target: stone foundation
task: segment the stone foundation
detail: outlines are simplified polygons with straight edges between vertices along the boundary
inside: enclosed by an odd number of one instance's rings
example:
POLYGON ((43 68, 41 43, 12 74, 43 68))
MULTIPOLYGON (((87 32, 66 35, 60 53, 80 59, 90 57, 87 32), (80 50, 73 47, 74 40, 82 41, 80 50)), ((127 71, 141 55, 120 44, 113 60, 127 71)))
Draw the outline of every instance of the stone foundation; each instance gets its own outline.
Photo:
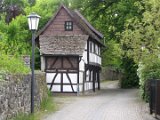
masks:
MULTIPOLYGON (((31 75, 6 75, 8 76, 3 76, 3 80, 0 81, 0 120, 6 120, 16 116, 17 114, 22 113, 30 113, 30 108, 31 90, 31 75)), ((45 73, 39 73, 35 75, 36 80, 35 87, 35 107, 39 109, 40 108, 40 104, 43 98, 47 98, 48 97, 47 93, 47 89, 45 81, 45 73)))

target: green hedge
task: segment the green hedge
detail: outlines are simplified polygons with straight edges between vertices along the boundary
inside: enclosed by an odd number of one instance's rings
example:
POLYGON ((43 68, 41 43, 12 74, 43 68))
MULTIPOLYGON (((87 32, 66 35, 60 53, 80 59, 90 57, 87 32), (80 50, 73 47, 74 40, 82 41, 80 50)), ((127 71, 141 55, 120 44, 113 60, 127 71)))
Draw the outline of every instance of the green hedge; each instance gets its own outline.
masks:
POLYGON ((148 83, 150 79, 159 79, 160 77, 160 58, 156 58, 152 59, 139 63, 139 67, 137 71, 138 76, 140 80, 140 87, 142 98, 146 101, 150 100, 149 99, 148 92, 147 90, 148 90, 147 86, 148 88, 148 83))
POLYGON ((0 57, 0 73, 16 74, 28 74, 30 72, 30 68, 28 68, 28 67, 24 65, 24 63, 20 57, 16 56, 12 56, 1 54, 0 57))
POLYGON ((121 88, 129 88, 138 87, 139 85, 139 80, 137 75, 137 71, 138 67, 134 62, 133 60, 127 57, 126 57, 121 61, 123 61, 121 67, 122 65, 123 72, 123 76, 120 81, 120 84, 121 88))

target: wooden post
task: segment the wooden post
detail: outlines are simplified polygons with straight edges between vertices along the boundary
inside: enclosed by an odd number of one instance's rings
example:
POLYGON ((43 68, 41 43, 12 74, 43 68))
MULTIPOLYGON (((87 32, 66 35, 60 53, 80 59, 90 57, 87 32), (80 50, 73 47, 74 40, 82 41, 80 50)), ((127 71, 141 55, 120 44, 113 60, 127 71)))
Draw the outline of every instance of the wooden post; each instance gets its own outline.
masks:
POLYGON ((63 73, 61 73, 61 92, 63 92, 63 73))
POLYGON ((85 85, 86 77, 86 73, 87 69, 86 71, 86 64, 85 67, 85 71, 83 73, 83 95, 85 91, 85 85))
POLYGON ((79 61, 80 58, 78 56, 77 63, 78 63, 77 66, 78 64, 77 69, 77 97, 79 94, 79 69, 80 59, 79 61))
POLYGON ((97 77, 98 85, 98 90, 100 90, 100 74, 99 76, 100 72, 98 69, 97 73, 97 77))
POLYGON ((93 90, 95 93, 95 70, 93 70, 93 90))

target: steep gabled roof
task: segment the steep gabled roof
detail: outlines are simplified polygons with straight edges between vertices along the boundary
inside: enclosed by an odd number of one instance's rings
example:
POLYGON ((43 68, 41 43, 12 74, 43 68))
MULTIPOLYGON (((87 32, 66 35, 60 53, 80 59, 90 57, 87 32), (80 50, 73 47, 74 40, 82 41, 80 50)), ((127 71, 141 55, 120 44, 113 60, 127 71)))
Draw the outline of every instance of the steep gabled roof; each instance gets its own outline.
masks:
POLYGON ((57 12, 48 22, 38 33, 38 36, 42 34, 49 26, 54 20, 62 8, 64 8, 70 16, 81 29, 90 36, 98 42, 103 45, 100 40, 101 39, 103 38, 103 35, 94 28, 77 10, 73 11, 69 9, 63 5, 62 4, 57 12))
POLYGON ((87 44, 86 40, 87 41, 89 36, 87 35, 70 36, 46 36, 42 35, 41 37, 40 35, 40 50, 41 54, 46 55, 75 55, 82 56, 83 52, 85 48, 86 42, 87 44))

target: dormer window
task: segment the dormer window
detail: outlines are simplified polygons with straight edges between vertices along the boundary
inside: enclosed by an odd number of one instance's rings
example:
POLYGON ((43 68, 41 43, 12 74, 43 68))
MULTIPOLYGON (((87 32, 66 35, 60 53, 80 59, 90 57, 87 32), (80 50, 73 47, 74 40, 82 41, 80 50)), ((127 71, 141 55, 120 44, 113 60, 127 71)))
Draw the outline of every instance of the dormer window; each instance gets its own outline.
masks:
POLYGON ((71 21, 65 21, 65 24, 64 28, 65 26, 65 31, 72 31, 73 29, 73 22, 71 21))

